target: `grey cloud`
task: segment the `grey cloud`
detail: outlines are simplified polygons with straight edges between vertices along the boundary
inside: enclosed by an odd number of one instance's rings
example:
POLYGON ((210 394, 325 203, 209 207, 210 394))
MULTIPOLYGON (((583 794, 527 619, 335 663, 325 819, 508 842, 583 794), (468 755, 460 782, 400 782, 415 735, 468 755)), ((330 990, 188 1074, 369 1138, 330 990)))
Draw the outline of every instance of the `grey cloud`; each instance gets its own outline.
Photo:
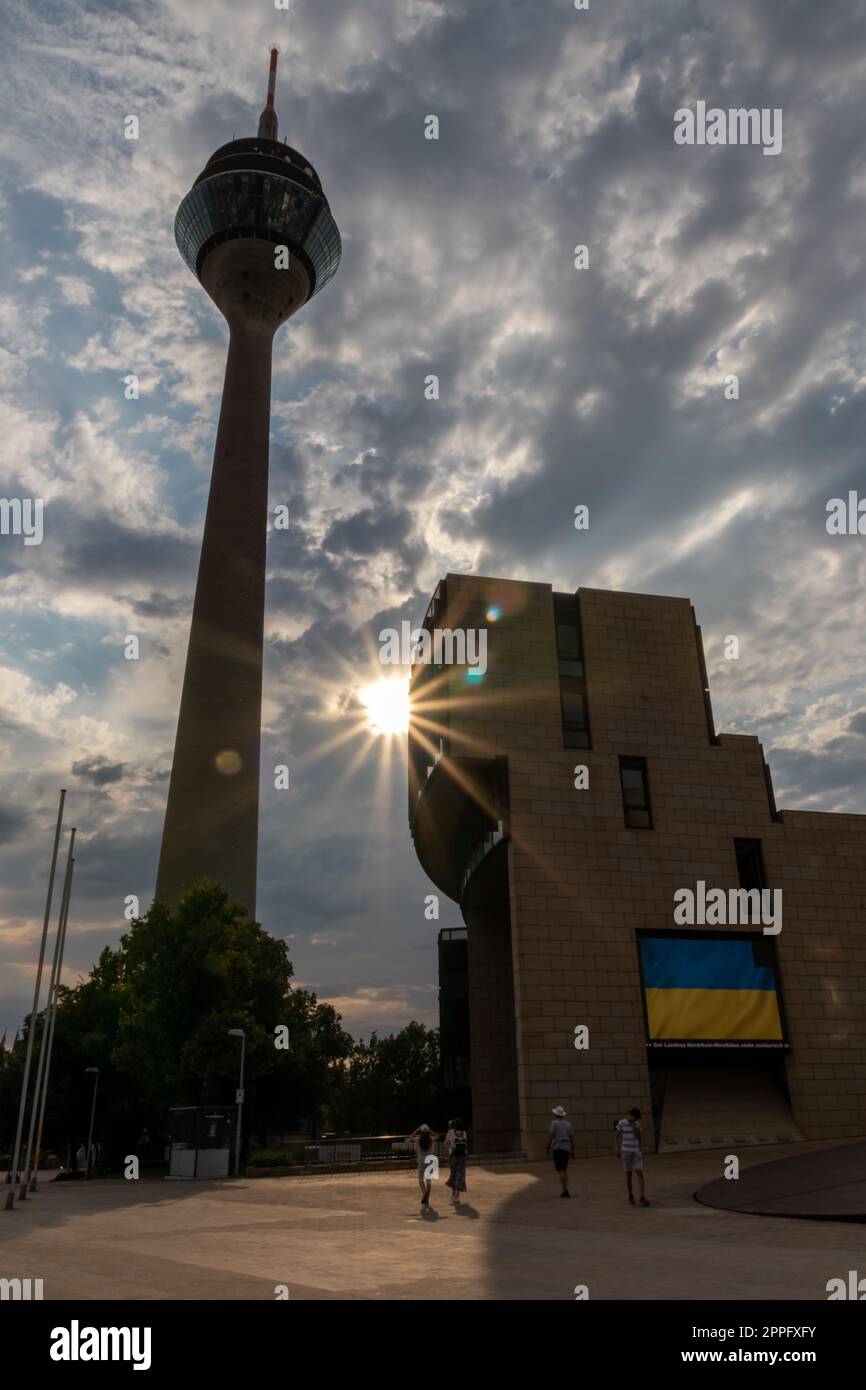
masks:
POLYGON ((11 807, 0 807, 0 843, 10 843, 18 838, 27 827, 30 821, 30 815, 22 808, 11 807))
POLYGON ((173 598, 154 590, 147 599, 137 599, 121 595, 117 596, 119 602, 128 603, 135 615, 145 618, 167 618, 172 619, 179 616, 187 617, 190 607, 188 599, 182 598, 173 598))
POLYGON ((126 767, 125 763, 113 763, 102 757, 80 760, 72 764, 72 771, 74 775, 98 787, 119 782, 123 779, 126 767))
POLYGON ((826 809, 862 812, 866 797, 866 760, 851 757, 850 750, 815 753, 805 750, 771 750, 770 758, 777 794, 777 805, 795 808, 809 800, 809 809, 826 809), (817 798, 823 804, 814 804, 817 798))

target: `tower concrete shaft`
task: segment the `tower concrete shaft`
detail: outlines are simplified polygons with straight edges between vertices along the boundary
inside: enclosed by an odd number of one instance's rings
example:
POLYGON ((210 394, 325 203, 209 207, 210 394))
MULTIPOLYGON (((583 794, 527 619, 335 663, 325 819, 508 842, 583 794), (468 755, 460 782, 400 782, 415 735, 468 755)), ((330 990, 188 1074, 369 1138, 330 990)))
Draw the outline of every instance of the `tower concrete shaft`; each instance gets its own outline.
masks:
POLYGON ((237 323, 231 331, 219 423, 158 874, 157 897, 172 903, 194 878, 207 877, 222 883, 251 913, 255 912, 268 468, 268 450, 272 333, 261 325, 237 323))
POLYGON ((298 152, 277 143, 273 96, 277 52, 272 51, 268 101, 257 138, 235 141, 216 152, 177 212, 176 235, 182 254, 229 324, 229 346, 157 879, 156 897, 172 905, 191 884, 205 877, 220 882, 251 915, 255 914, 268 486, 268 456, 272 347, 275 331, 335 273, 340 257, 340 239, 317 175, 298 152))

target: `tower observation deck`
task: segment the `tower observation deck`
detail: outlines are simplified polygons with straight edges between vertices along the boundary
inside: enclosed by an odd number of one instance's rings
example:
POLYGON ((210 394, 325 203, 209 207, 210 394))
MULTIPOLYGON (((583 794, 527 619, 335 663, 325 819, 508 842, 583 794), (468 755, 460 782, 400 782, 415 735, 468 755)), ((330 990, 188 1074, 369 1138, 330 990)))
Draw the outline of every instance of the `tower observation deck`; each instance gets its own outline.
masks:
POLYGON ((255 913, 268 476, 268 453, 272 343, 277 329, 332 279, 341 261, 341 239, 317 173, 300 152, 279 141, 274 99, 278 51, 272 48, 267 100, 255 138, 237 139, 215 151, 178 209, 174 230, 180 254, 229 323, 229 346, 158 872, 156 898, 173 904, 193 882, 207 877, 224 885, 251 914, 255 913))
POLYGON ((232 141, 215 152, 181 204, 176 217, 175 234, 179 251, 193 273, 200 277, 204 261, 215 247, 232 239, 250 238, 288 247, 301 262, 309 278, 309 299, 335 275, 340 262, 341 240, 317 173, 299 152, 278 141, 260 136, 232 141))

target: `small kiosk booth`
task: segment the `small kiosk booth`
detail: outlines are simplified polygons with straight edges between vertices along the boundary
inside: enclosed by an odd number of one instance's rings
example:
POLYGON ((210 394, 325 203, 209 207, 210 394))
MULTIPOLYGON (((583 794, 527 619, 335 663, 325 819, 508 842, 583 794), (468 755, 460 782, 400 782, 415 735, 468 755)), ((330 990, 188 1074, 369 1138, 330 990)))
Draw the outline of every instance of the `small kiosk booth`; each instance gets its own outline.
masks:
POLYGON ((207 1105, 176 1107, 169 1110, 170 1155, 169 1178, 188 1179, 221 1178, 229 1175, 237 1122, 237 1106, 207 1105))

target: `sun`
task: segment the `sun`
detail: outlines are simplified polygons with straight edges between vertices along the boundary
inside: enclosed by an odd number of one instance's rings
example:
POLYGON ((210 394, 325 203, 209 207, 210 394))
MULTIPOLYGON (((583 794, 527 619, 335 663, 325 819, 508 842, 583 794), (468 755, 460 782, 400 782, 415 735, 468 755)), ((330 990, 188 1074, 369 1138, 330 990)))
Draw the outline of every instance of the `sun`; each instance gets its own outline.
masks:
POLYGON ((375 735, 394 735, 406 733, 409 725, 409 678, 380 679, 360 689, 358 694, 366 709, 369 728, 375 735))

